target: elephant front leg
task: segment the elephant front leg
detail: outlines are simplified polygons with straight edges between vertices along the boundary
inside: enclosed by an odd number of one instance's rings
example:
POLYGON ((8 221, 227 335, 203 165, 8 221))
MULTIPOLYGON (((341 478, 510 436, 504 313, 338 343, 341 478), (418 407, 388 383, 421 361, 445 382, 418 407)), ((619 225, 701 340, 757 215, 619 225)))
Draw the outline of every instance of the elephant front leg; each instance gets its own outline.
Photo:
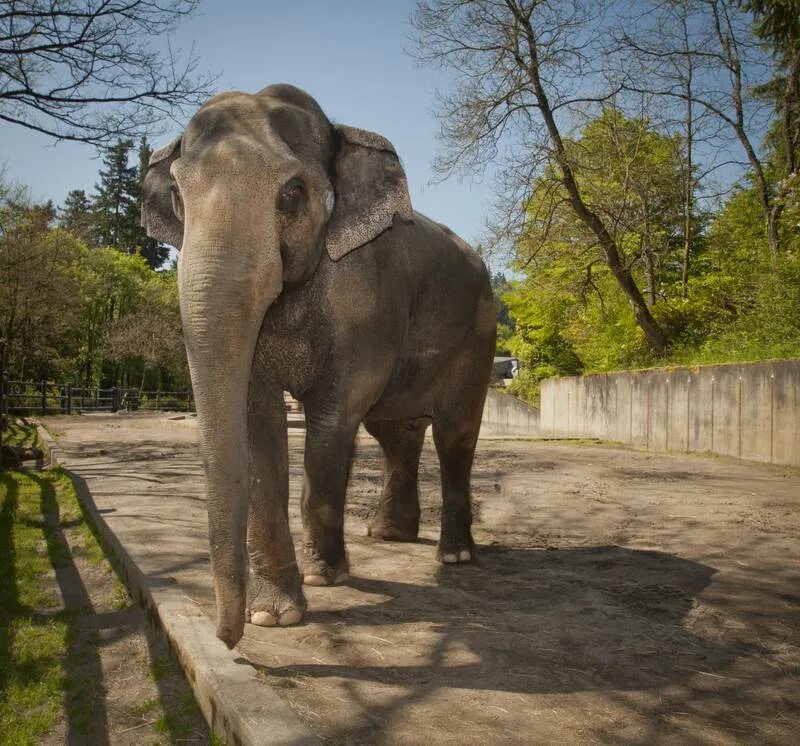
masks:
POLYGON ((354 441, 358 423, 331 427, 329 423, 318 424, 315 417, 307 411, 307 427, 305 461, 305 475, 302 497, 302 514, 304 530, 304 556, 303 583, 314 586, 332 585, 345 579, 349 570, 344 541, 344 510, 345 496, 354 441))
POLYGON ((254 382, 251 386, 248 419, 250 455, 250 494, 248 520, 249 575, 246 620, 260 626, 286 626, 300 622, 306 609, 306 605, 288 520, 288 452, 285 408, 282 390, 276 386, 265 389, 263 385, 254 382))

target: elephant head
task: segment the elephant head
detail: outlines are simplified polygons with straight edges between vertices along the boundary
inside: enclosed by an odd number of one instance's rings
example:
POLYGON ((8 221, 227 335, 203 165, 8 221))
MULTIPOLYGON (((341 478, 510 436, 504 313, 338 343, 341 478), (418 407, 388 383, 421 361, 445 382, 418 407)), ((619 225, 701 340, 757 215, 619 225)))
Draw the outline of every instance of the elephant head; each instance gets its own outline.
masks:
POLYGON ((316 102, 303 91, 288 85, 273 85, 254 95, 238 92, 218 94, 196 112, 181 137, 152 155, 143 190, 142 222, 150 236, 179 248, 178 279, 182 323, 197 410, 200 447, 206 473, 210 546, 218 614, 218 636, 232 646, 243 631, 247 572, 246 533, 249 468, 247 421, 248 389, 255 346, 265 313, 286 285, 302 283, 311 278, 321 261, 337 261, 390 228, 395 215, 413 219, 405 175, 390 142, 376 134, 330 123, 316 102))

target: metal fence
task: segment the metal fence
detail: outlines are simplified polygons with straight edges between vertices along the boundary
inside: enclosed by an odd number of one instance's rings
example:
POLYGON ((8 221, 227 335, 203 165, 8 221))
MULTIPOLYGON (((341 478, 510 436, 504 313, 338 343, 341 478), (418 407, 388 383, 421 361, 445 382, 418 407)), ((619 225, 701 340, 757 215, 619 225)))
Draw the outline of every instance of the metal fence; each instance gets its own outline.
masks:
POLYGON ((194 411, 194 402, 191 391, 140 391, 134 388, 113 387, 109 388, 75 386, 61 383, 21 381, 11 380, 5 372, 0 380, 0 444, 2 444, 2 431, 6 429, 8 415, 28 416, 37 415, 73 414, 87 412, 110 412, 148 410, 194 411))

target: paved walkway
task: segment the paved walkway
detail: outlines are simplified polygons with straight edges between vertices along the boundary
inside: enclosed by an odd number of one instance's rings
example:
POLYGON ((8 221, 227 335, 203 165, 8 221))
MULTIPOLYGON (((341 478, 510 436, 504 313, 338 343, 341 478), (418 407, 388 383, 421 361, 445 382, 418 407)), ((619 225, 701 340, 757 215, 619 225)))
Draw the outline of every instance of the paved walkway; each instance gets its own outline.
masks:
MULTIPOLYGON (((694 743, 791 742, 800 730, 800 511, 800 477, 797 472, 720 459, 656 455, 612 448, 521 441, 481 440, 473 481, 476 538, 483 549, 479 566, 442 568, 433 561, 438 513, 438 471, 432 446, 427 443, 421 468, 422 541, 416 544, 379 543, 364 537, 364 525, 381 487, 379 450, 367 436, 360 440, 349 491, 347 531, 353 578, 345 587, 306 589, 311 609, 306 624, 290 629, 246 628, 244 641, 231 653, 213 637, 213 612, 202 479, 191 421, 139 414, 52 418, 45 423, 57 441, 62 463, 71 470, 128 563, 130 579, 145 605, 156 608, 209 720, 234 743, 305 743, 319 737, 330 743, 530 743, 655 742, 694 743)), ((299 536, 298 496, 302 473, 302 431, 290 429, 291 523, 299 536)))

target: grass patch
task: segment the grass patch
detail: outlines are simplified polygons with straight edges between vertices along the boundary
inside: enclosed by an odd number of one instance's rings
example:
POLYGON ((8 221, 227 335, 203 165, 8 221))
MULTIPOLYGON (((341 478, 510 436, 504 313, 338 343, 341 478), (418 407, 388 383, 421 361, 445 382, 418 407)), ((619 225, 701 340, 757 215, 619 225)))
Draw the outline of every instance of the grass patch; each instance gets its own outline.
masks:
POLYGON ((51 562, 48 553, 42 510, 42 479, 58 482, 60 475, 55 473, 42 477, 16 472, 0 473, 0 693, 0 743, 35 744, 60 719, 64 684, 63 657, 68 644, 69 628, 68 620, 63 612, 47 613, 57 602, 53 587, 51 562))
POLYGON ((168 655, 165 655, 154 658, 151 662, 151 674, 154 682, 158 682, 168 676, 175 674, 178 670, 177 666, 174 662, 168 655))
POLYGON ((187 716, 199 714, 199 707, 193 696, 188 693, 181 696, 177 702, 165 713, 158 718, 154 726, 156 732, 170 736, 170 739, 174 742, 184 739, 192 733, 191 728, 188 724, 187 716))
POLYGON ((15 447, 41 447, 35 426, 31 425, 25 425, 16 420, 9 419, 7 423, 7 428, 3 431, 2 438, 3 444, 15 447))
MULTIPOLYGON (((71 566, 74 560, 64 537, 65 529, 81 529, 86 550, 94 557, 102 552, 85 524, 72 483, 62 470, 39 472, 0 472, 0 744, 36 744, 61 718, 66 707, 72 727, 88 726, 101 692, 89 691, 66 678, 75 641, 74 618, 83 609, 63 608, 56 588, 55 571, 71 566)), ((31 446, 37 443, 35 427, 11 423, 4 433, 4 442, 18 446, 31 446)))
MULTIPOLYGON (((77 496, 74 485, 65 471, 55 469, 42 472, 11 471, 0 473, 0 744, 39 745, 55 727, 65 722, 72 739, 107 741, 106 685, 101 658, 102 640, 88 616, 98 613, 91 598, 101 588, 113 610, 122 611, 133 603, 118 575, 103 578, 103 572, 112 573, 112 555, 77 496)), ((159 684, 160 696, 142 700, 134 713, 147 718, 159 741, 177 742, 194 736, 203 720, 190 690, 183 693, 175 681, 159 684)), ((151 667, 153 680, 183 676, 178 665, 168 656, 157 656, 151 667)), ((31 446, 36 438, 35 428, 15 424, 8 431, 15 446, 31 446)))
POLYGON ((111 606, 116 610, 122 610, 131 606, 131 598, 126 588, 119 578, 120 577, 114 577, 114 587, 111 600, 111 606))

